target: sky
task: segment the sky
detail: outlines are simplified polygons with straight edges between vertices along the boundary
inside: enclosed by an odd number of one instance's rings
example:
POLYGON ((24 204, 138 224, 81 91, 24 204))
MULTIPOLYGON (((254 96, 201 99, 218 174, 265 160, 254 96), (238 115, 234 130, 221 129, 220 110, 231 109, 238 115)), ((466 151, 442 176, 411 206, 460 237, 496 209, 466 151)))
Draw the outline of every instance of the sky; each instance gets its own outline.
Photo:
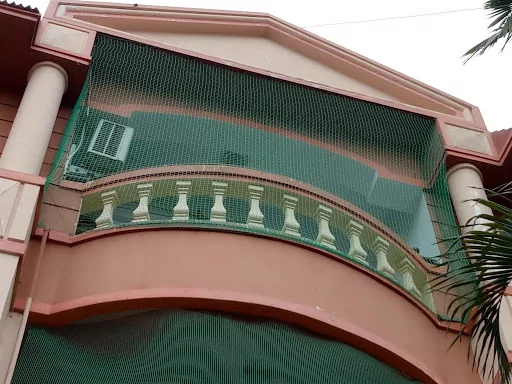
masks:
MULTIPOLYGON (((363 0, 359 1, 333 0, 300 1, 294 0, 266 0, 250 1, 228 0, 137 0, 137 4, 263 12, 269 13, 409 76, 479 107, 489 131, 512 128, 512 98, 509 91, 512 80, 512 43, 500 53, 501 45, 463 64, 462 54, 477 43, 488 36, 487 27, 490 22, 482 7, 485 0, 431 0, 427 2, 416 0, 363 0), (399 17, 472 9, 473 10, 426 16, 406 18, 399 17), (396 17, 400 19, 363 22, 370 20, 396 17), (346 23, 340 24, 311 27, 330 23, 346 23)), ((45 12, 49 0, 22 0, 23 4, 38 7, 41 13, 45 12)), ((132 3, 135 1, 114 1, 122 3, 132 3)))

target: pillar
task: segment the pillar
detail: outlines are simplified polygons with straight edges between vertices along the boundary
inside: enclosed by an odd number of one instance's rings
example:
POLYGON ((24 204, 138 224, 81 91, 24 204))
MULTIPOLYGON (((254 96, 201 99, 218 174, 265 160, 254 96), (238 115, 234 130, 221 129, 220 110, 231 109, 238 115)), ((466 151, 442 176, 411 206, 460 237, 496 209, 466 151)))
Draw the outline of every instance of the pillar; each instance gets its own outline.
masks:
MULTIPOLYGON (((484 214, 493 215, 492 209, 470 200, 481 199, 487 199, 487 195, 483 189, 482 175, 476 166, 466 163, 462 163, 450 168, 447 173, 448 184, 451 197, 459 225, 463 226, 468 224, 468 220, 471 226, 462 229, 463 234, 473 230, 485 230, 485 221, 475 222, 470 220, 477 215, 484 214)), ((510 304, 505 296, 502 302, 502 309, 500 312, 500 330, 503 346, 508 353, 509 350, 507 340, 512 343, 512 311, 503 309, 510 304)), ((489 371, 493 365, 491 362, 492 356, 490 356, 487 363, 487 372, 478 371, 483 383, 489 384, 493 381, 488 376, 489 371)), ((472 347, 474 351, 478 346, 477 341, 472 341, 472 347)))
POLYGON ((62 97, 67 85, 67 76, 65 70, 57 64, 50 62, 41 62, 32 67, 28 75, 28 83, 16 115, 7 141, 0 159, 0 168, 38 175, 40 171, 60 105, 62 97))
MULTIPOLYGON (((57 116, 63 94, 67 85, 67 76, 65 71, 55 63, 42 62, 37 64, 29 71, 28 82, 0 159, 0 168, 32 175, 39 175, 57 116)), ((23 182, 21 175, 19 181, 0 178, 0 235, 8 241, 26 243, 30 240, 31 232, 41 186, 23 182)), ((16 284, 16 273, 19 261, 17 257, 0 251, 0 382, 3 383, 12 354, 22 316, 9 312, 13 289, 16 284)))
MULTIPOLYGON (((487 199, 486 193, 483 189, 482 176, 478 168, 471 164, 464 163, 455 166, 449 169, 447 175, 450 193, 459 225, 466 225, 470 219, 477 215, 484 214, 492 215, 492 209, 470 200, 479 199, 487 199)), ((462 232, 466 232, 472 229, 482 229, 478 225, 471 228, 464 228, 462 232)), ((475 223, 480 225, 483 223, 475 223)))

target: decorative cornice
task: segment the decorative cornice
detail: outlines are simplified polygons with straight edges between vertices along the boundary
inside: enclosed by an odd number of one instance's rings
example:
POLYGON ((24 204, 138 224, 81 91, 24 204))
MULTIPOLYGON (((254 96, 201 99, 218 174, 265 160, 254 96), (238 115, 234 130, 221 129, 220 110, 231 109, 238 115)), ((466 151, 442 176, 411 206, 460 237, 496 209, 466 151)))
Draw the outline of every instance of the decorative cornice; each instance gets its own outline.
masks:
POLYGON ((475 165, 468 163, 462 163, 454 166, 450 168, 447 172, 447 179, 449 179, 453 174, 459 170, 464 169, 470 169, 476 172, 479 176, 481 180, 483 180, 483 176, 481 172, 475 165))

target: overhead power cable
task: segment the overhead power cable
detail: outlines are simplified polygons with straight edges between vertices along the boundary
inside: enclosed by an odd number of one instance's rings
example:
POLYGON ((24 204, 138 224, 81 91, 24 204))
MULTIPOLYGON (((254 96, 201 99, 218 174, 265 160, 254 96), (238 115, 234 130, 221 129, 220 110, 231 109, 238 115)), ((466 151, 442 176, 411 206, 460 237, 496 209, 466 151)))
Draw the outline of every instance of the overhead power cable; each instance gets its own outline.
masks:
POLYGON ((383 21, 412 18, 431 16, 446 14, 474 11, 479 10, 483 10, 483 8, 479 8, 475 8, 463 9, 447 11, 431 13, 419 14, 383 18, 362 20, 356 21, 350 21, 330 23, 305 26, 301 27, 305 29, 312 28, 337 25, 354 24, 382 21, 383 21))

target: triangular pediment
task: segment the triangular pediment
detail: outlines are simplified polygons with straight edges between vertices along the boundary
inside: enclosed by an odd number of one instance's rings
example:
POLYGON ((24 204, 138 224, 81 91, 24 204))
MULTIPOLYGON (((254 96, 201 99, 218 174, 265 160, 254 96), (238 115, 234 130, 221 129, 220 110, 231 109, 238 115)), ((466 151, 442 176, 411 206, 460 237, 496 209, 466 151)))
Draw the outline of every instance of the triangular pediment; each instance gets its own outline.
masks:
POLYGON ((119 5, 85 2, 56 2, 47 15, 52 18, 127 38, 230 65, 310 85, 317 85, 341 91, 346 94, 397 107, 406 106, 443 115, 465 120, 476 125, 483 125, 478 110, 471 105, 414 80, 292 25, 266 14, 140 6, 136 5, 119 5))

